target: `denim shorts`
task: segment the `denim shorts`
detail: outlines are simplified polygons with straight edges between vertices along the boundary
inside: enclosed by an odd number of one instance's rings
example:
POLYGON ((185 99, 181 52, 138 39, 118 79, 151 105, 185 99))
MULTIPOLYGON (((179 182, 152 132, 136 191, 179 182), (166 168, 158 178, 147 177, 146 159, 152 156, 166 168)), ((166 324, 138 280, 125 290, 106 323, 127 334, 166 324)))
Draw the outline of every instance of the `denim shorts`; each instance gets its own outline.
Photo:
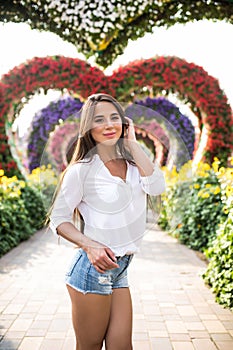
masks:
POLYGON ((113 289, 118 288, 124 288, 129 287, 127 273, 127 269, 134 255, 127 255, 117 258, 117 263, 119 266, 119 268, 115 268, 107 271, 103 273, 98 272, 88 259, 86 252, 79 248, 78 250, 71 262, 71 263, 65 276, 65 283, 76 290, 84 294, 91 293, 104 295, 108 295, 112 294, 113 289))

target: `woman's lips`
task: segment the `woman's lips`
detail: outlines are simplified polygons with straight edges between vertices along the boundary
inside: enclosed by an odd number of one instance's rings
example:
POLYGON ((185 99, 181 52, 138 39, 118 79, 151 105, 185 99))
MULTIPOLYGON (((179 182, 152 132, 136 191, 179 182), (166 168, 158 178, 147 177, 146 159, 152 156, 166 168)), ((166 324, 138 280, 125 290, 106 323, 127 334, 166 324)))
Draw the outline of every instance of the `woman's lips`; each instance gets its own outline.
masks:
POLYGON ((103 135, 106 137, 113 137, 117 134, 114 132, 112 133, 107 133, 103 135))

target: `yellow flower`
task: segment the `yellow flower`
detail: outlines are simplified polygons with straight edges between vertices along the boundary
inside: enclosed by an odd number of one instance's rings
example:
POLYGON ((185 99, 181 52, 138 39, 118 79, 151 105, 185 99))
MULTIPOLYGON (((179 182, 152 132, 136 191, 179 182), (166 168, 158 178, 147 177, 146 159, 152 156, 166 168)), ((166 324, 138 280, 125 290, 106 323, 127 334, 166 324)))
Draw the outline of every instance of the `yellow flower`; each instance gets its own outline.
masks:
POLYGON ((1 178, 2 183, 7 183, 8 182, 8 178, 6 176, 2 176, 2 180, 1 178))
POLYGON ((20 186, 21 188, 25 188, 26 186, 25 181, 20 181, 20 186))
POLYGON ((219 172, 218 171, 219 166, 220 162, 218 158, 216 157, 214 157, 214 162, 212 163, 212 167, 215 173, 219 172))
POLYGON ((225 175, 227 179, 232 180, 233 180, 233 168, 227 168, 226 171, 225 175))
POLYGON ((209 164, 208 163, 204 163, 203 165, 203 169, 206 171, 210 170, 211 168, 209 164))
POLYGON ((40 173, 40 168, 36 168, 34 169, 33 169, 31 174, 35 175, 39 173, 40 173))
POLYGON ((226 196, 229 197, 233 195, 233 187, 229 185, 227 185, 225 190, 226 192, 226 196))
POLYGON ((202 199, 209 198, 210 197, 209 193, 205 192, 202 190, 201 189, 198 193, 198 197, 204 198, 202 199))
POLYGON ((229 209, 226 207, 224 207, 223 210, 224 213, 227 214, 229 213, 229 209))
POLYGON ((199 189, 200 187, 200 185, 198 184, 194 184, 194 186, 192 186, 196 189, 199 189))
POLYGON ((230 157, 229 159, 230 165, 233 165, 233 157, 230 157))
POLYGON ((217 186, 214 190, 213 192, 215 195, 221 192, 221 190, 219 186, 217 186))
POLYGON ((224 167, 220 167, 219 171, 218 172, 220 176, 225 174, 226 169, 224 167))
POLYGON ((206 184, 205 186, 206 188, 210 188, 211 186, 211 184, 206 184))
POLYGON ((4 174, 4 170, 2 169, 0 169, 0 176, 2 177, 4 174))

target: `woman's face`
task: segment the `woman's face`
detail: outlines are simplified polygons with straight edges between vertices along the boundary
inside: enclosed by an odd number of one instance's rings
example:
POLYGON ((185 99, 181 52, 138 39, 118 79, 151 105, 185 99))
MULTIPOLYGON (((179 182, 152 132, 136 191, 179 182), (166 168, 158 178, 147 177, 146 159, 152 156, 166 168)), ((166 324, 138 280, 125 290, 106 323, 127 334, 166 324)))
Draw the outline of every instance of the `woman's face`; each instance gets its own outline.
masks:
POLYGON ((91 134, 96 143, 102 143, 108 145, 115 145, 121 136, 122 132, 122 120, 120 115, 115 106, 109 102, 103 101, 96 104, 95 111, 93 119, 92 124, 91 134))

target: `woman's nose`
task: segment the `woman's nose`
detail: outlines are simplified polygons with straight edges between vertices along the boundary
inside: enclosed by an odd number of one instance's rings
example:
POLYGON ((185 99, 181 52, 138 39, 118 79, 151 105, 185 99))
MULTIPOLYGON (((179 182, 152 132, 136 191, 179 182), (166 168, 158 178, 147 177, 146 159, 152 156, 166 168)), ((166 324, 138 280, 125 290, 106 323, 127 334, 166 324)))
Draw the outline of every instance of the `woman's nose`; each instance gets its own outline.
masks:
POLYGON ((111 119, 109 118, 110 119, 106 119, 105 123, 105 127, 112 127, 113 125, 113 123, 111 119))

